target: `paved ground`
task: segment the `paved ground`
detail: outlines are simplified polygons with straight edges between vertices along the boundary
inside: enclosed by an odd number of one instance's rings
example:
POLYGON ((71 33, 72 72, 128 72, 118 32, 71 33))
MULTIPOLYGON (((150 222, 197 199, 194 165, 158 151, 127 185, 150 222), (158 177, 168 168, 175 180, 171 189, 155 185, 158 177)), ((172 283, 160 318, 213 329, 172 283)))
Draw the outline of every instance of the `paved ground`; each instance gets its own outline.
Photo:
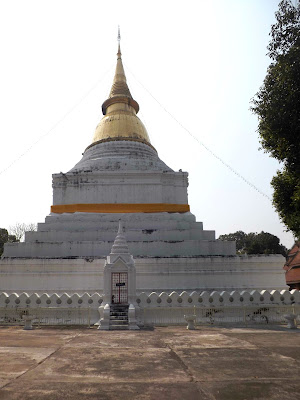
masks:
POLYGON ((183 327, 170 327, 134 332, 123 331, 101 332, 94 329, 80 328, 44 328, 26 332, 19 327, 0 327, 0 399, 10 400, 45 399, 49 400, 84 399, 110 400, 115 399, 129 400, 136 399, 170 399, 175 400, 214 399, 219 400, 300 399, 300 330, 292 331, 282 327, 264 328, 199 328, 195 331, 188 331, 183 327))

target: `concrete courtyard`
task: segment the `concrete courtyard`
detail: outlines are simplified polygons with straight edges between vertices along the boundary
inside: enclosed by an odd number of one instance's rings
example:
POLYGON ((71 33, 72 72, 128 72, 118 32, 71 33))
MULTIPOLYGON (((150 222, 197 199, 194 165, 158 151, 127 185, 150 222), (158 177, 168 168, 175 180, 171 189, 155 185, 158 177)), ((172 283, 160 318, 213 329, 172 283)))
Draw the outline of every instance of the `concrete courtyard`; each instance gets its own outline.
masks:
POLYGON ((152 330, 130 331, 99 331, 95 329, 67 327, 63 328, 44 327, 30 331, 25 331, 20 327, 0 327, 0 399, 10 400, 45 399, 49 400, 86 399, 108 400, 115 399, 129 400, 134 399, 211 400, 290 399, 300 399, 300 330, 289 330, 284 327, 229 328, 199 327, 194 331, 188 331, 183 327, 163 327, 152 330))

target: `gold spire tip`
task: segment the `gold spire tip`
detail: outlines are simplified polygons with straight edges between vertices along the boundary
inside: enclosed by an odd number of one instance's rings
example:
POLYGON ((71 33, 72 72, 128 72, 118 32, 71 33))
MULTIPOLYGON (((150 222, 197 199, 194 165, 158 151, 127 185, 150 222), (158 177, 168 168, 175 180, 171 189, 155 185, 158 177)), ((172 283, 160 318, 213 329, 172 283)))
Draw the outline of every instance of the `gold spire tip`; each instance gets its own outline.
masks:
POLYGON ((120 30, 120 26, 118 24, 118 38, 117 36, 118 42, 118 52, 117 54, 118 58, 121 58, 120 42, 121 40, 120 30))

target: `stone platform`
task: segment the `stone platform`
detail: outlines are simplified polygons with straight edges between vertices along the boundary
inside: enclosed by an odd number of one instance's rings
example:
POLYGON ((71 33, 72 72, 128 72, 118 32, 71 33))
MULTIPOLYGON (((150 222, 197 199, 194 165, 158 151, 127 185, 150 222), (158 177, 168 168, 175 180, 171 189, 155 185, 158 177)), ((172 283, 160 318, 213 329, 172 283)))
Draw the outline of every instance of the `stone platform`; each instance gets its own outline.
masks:
POLYGON ((108 332, 84 328, 44 328, 31 331, 23 331, 21 327, 0 327, 0 399, 11 400, 40 400, 72 399, 131 400, 169 399, 178 400, 186 399, 193 400, 252 400, 299 399, 300 387, 299 379, 300 367, 300 330, 291 331, 283 327, 261 328, 219 328, 199 327, 194 331, 188 331, 183 327, 156 328, 154 331, 108 332))
POLYGON ((57 214, 53 213, 46 217, 45 223, 38 223, 38 232, 26 232, 24 243, 6 243, 3 258, 37 258, 106 257, 109 253, 117 232, 119 222, 121 218, 126 230, 126 236, 131 254, 135 257, 156 257, 231 256, 235 255, 235 242, 216 240, 214 231, 204 230, 202 222, 196 222, 195 216, 191 212, 181 213, 91 213, 77 213, 57 214))

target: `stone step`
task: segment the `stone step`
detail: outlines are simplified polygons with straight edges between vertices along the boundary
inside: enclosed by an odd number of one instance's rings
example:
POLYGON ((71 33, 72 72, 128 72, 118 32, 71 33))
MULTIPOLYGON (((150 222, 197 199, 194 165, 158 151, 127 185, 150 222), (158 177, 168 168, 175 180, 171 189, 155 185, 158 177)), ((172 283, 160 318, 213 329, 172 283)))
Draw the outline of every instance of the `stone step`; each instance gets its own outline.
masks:
MULTIPOLYGON (((113 242, 116 234, 114 230, 110 229, 110 230, 97 229, 92 229, 88 226, 86 230, 79 230, 74 227, 58 227, 54 230, 51 226, 40 226, 38 232, 26 232, 25 237, 25 242, 32 242, 36 241, 43 242, 55 242, 64 241, 68 242, 77 241, 96 241, 113 242)), ((166 227, 159 229, 141 229, 127 230, 126 233, 127 241, 178 240, 214 240, 215 236, 213 231, 205 231, 193 224, 194 225, 183 228, 174 227, 173 229, 166 227)))
POLYGON ((123 319, 125 320, 110 320, 110 325, 124 325, 128 324, 128 319, 123 319))
MULTIPOLYGON (((83 231, 92 230, 113 231, 117 232, 118 227, 117 223, 106 222, 88 221, 78 221, 74 220, 64 221, 52 221, 46 220, 46 223, 38 223, 38 231, 56 230, 60 230, 65 231, 74 230, 83 231), (114 228, 114 224, 116 225, 114 228)), ((178 221, 170 220, 160 221, 157 217, 157 220, 149 221, 134 221, 131 223, 126 223, 126 231, 137 230, 177 229, 189 229, 193 226, 196 226, 202 229, 204 225, 200 222, 180 220, 178 221)))
POLYGON ((127 315, 128 313, 127 309, 126 311, 120 310, 111 310, 110 313, 111 315, 116 314, 120 314, 127 315))
MULTIPOLYGON (((229 241, 219 241, 184 240, 179 242, 175 241, 132 242, 128 242, 128 246, 133 257, 141 256, 154 257, 184 257, 207 256, 229 256, 236 255, 235 242, 229 241)), ((11 257, 32 258, 32 253, 37 258, 44 258, 95 257, 105 257, 110 253, 111 249, 112 243, 108 242, 49 242, 45 243, 25 242, 19 243, 6 243, 4 251, 3 257, 11 257)))
POLYGON ((110 330, 128 330, 128 324, 126 325, 110 325, 110 330))
POLYGON ((117 321, 115 322, 122 321, 128 321, 128 316, 121 317, 117 316, 113 316, 115 317, 111 317, 110 320, 111 321, 117 321))
MULTIPOLYGON (((96 224, 103 223, 115 223, 118 228, 118 222, 120 218, 125 222, 130 225, 134 224, 138 222, 150 222, 157 221, 157 213, 121 213, 115 214, 111 213, 92 213, 58 214, 53 213, 45 217, 45 222, 49 223, 54 222, 60 222, 77 221, 81 223, 84 222, 88 222, 96 224)), ((159 221, 182 221, 195 222, 196 220, 195 216, 191 212, 181 213, 169 213, 165 212, 163 213, 159 213, 159 221)))
POLYGON ((112 304, 110 310, 110 329, 114 330, 121 329, 128 329, 128 305, 126 304, 112 304))
POLYGON ((112 303, 110 307, 111 311, 127 311, 128 309, 128 305, 126 304, 120 304, 114 303, 113 305, 112 303))

